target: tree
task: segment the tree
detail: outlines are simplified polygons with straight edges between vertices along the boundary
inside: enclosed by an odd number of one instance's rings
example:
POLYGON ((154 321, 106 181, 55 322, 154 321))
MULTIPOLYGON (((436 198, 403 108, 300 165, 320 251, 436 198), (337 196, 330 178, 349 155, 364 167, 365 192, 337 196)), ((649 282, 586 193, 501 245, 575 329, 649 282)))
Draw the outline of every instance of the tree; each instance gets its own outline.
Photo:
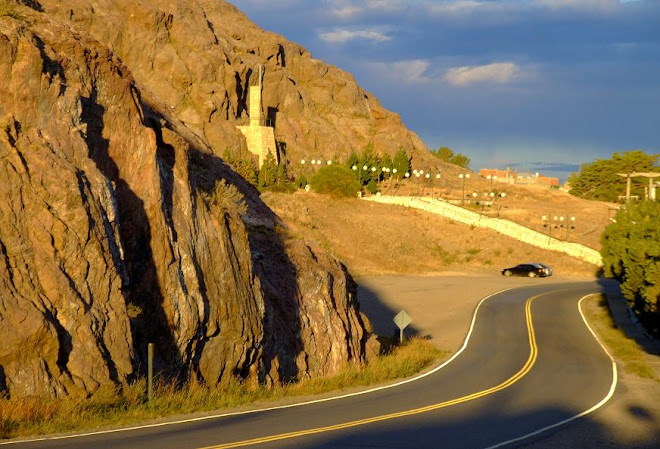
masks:
POLYGON ((269 151, 259 171, 258 176, 258 187, 262 189, 272 185, 276 184, 278 176, 278 166, 275 158, 270 151, 269 151))
POLYGON ((399 178, 403 177, 405 173, 410 171, 411 167, 411 159, 403 148, 404 147, 400 146, 393 160, 393 168, 397 170, 396 177, 399 178))
POLYGON ((354 150, 352 150, 349 156, 346 161, 345 166, 350 169, 354 166, 358 167, 357 166, 359 163, 359 158, 357 154, 356 154, 354 150))
POLYGON ((257 166, 252 155, 247 152, 239 150, 231 150, 227 147, 223 153, 223 160, 232 166, 235 172, 245 179, 248 182, 253 185, 257 185, 257 166))
POLYGON ((464 155, 459 153, 460 154, 455 154, 454 156, 450 157, 449 161, 450 163, 464 168, 468 168, 470 163, 470 158, 464 155))
POLYGON ((375 153, 373 143, 368 143, 364 148, 362 153, 359 158, 358 169, 359 180, 361 185, 366 185, 373 179, 375 179, 377 183, 381 168, 381 164, 379 156, 375 153), (365 170, 364 167, 368 167, 365 170))
POLYGON ((602 244, 601 254, 603 258, 605 276, 619 280, 622 292, 644 325, 656 335, 660 335, 660 202, 645 201, 638 204, 630 204, 619 210, 612 223, 606 229, 601 238, 602 244))
POLYGON ((433 151, 433 150, 430 152, 442 161, 450 163, 450 159, 454 156, 454 151, 447 147, 441 147, 437 149, 439 150, 433 151))
POLYGON ((310 184, 313 190, 318 193, 326 194, 337 197, 354 197, 360 189, 360 185, 355 178, 351 169, 337 164, 322 167, 311 179, 310 184))
MULTIPOLYGON (((626 192, 626 179, 617 175, 617 173, 646 172, 660 172, 660 167, 656 166, 660 155, 649 155, 640 150, 621 153, 616 152, 611 159, 598 159, 591 163, 582 165, 579 172, 570 176, 568 180, 571 187, 570 193, 581 198, 605 201, 617 201, 618 197, 626 192)), ((633 179, 632 186, 632 194, 643 196, 646 180, 640 179, 633 179)))
POLYGON ((468 167, 471 161, 469 157, 460 153, 456 153, 448 147, 441 147, 436 150, 431 150, 431 154, 432 154, 442 161, 465 168, 469 168, 468 167))
MULTIPOLYGON (((388 153, 385 153, 381 161, 381 164, 383 168, 387 168, 391 170, 393 167, 393 162, 391 158, 388 153)), ((388 178, 392 175, 391 172, 383 172, 383 179, 387 179, 388 178)))

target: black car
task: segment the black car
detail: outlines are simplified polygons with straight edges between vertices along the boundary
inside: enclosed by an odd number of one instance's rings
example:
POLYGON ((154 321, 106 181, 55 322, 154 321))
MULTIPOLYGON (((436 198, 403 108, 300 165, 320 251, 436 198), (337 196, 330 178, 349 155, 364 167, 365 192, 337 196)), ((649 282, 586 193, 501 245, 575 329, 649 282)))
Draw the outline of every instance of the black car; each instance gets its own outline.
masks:
POLYGON ((525 264, 520 264, 514 267, 503 269, 501 273, 505 276, 511 276, 515 275, 520 276, 537 277, 544 277, 552 275, 551 269, 545 265, 537 263, 529 263, 525 264))
POLYGON ((536 262, 531 264, 536 265, 537 265, 545 269, 546 275, 547 276, 552 276, 553 273, 551 267, 548 266, 548 265, 538 262, 536 262))

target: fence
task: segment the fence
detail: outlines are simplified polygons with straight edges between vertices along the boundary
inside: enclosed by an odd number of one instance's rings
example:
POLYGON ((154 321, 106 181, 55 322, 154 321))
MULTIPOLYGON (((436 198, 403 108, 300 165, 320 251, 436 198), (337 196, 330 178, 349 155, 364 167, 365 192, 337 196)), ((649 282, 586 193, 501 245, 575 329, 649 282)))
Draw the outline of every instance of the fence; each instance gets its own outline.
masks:
POLYGON ((562 252, 571 256, 598 266, 602 266, 602 259, 600 253, 593 249, 577 243, 562 241, 548 236, 542 233, 504 219, 487 217, 475 212, 453 205, 441 200, 414 197, 394 196, 370 196, 363 199, 370 201, 387 204, 392 204, 419 209, 457 221, 472 226, 489 229, 531 245, 548 250, 562 252))

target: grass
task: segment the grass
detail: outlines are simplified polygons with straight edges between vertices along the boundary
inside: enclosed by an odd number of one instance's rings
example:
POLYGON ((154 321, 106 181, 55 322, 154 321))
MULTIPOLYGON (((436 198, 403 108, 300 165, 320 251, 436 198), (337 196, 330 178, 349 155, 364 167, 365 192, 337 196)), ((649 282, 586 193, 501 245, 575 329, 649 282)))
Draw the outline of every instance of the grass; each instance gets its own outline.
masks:
POLYGON ((644 378, 660 381, 652 368, 645 360, 645 352, 641 349, 636 341, 627 337, 621 329, 617 327, 612 318, 608 306, 606 297, 603 295, 594 295, 587 300, 587 307, 585 307, 585 313, 594 330, 608 348, 613 356, 623 367, 626 372, 644 378))
POLYGON ((450 353, 436 349, 427 340, 413 339, 401 346, 394 348, 391 353, 374 358, 367 365, 347 368, 333 376, 304 380, 297 383, 271 388, 259 387, 253 388, 240 384, 234 384, 222 389, 207 386, 194 382, 181 386, 171 383, 160 382, 155 385, 154 401, 148 403, 145 396, 145 381, 141 380, 121 390, 113 387, 103 387, 90 398, 61 400, 41 398, 0 399, 0 438, 11 438, 31 435, 69 432, 121 426, 178 415, 240 407, 255 406, 261 403, 288 400, 296 397, 328 393, 354 387, 379 384, 414 375, 450 353))

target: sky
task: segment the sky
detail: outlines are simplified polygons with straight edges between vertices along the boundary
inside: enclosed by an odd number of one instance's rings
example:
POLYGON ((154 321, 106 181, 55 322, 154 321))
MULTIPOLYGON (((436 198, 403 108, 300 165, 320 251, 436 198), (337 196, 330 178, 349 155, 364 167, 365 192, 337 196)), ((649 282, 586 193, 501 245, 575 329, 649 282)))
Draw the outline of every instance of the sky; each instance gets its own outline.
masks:
POLYGON ((471 169, 508 167, 564 178, 581 164, 611 157, 614 152, 641 149, 650 154, 660 153, 660 0, 229 0, 262 28, 282 35, 308 49, 314 56, 353 74, 362 88, 375 95, 386 108, 400 114, 406 126, 418 134, 430 149, 446 146, 471 158, 471 169))

